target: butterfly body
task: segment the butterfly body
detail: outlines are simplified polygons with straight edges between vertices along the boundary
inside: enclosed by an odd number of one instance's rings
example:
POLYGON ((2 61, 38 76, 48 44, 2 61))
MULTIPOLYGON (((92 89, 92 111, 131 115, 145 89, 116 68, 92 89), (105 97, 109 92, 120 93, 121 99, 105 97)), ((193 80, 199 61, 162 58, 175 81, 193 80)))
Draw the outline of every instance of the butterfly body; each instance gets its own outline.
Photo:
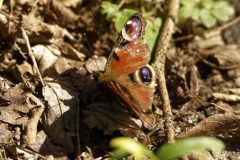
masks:
POLYGON ((141 14, 142 13, 137 12, 130 17, 123 27, 114 47, 109 57, 106 65, 104 74, 100 78, 100 82, 107 86, 109 88, 125 101, 130 108, 136 113, 143 122, 145 126, 149 129, 153 128, 155 124, 155 118, 152 112, 152 105, 153 97, 155 89, 155 73, 153 68, 148 64, 150 59, 150 51, 147 45, 142 42, 143 37, 146 24, 146 22, 141 14))

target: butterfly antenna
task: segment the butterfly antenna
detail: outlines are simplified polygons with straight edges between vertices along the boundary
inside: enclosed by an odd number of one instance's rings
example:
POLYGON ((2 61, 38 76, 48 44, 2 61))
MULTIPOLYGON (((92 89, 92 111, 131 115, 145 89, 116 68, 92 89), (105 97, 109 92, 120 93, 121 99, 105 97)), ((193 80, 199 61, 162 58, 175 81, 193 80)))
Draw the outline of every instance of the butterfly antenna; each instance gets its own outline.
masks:
MULTIPOLYGON (((91 53, 93 54, 91 55, 94 55, 93 51, 90 45, 86 34, 84 32, 84 36, 85 38, 87 43, 91 53)), ((95 62, 98 69, 98 71, 100 71, 97 64, 95 57, 93 56, 95 62)))

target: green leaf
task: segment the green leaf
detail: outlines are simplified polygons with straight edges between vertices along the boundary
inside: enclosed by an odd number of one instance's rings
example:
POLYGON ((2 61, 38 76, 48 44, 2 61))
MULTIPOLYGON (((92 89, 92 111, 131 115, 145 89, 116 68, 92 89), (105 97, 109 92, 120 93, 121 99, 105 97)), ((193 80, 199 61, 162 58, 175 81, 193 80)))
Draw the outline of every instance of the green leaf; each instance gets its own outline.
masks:
POLYGON ((192 8, 191 6, 184 6, 180 8, 179 11, 179 17, 184 18, 189 18, 191 16, 191 12, 192 8))
POLYGON ((211 10, 212 15, 218 19, 219 20, 223 21, 227 21, 229 18, 229 16, 221 10, 217 9, 218 10, 211 10))
MULTIPOLYGON (((166 0, 154 0, 157 2, 164 2, 166 0)), ((147 2, 152 2, 152 0, 144 0, 147 2)))
POLYGON ((212 8, 213 4, 213 1, 206 0, 202 0, 202 2, 203 8, 208 9, 208 10, 212 8))
POLYGON ((191 7, 195 5, 199 2, 201 1, 199 0, 180 0, 180 3, 184 6, 186 6, 191 7))
POLYGON ((118 12, 118 6, 114 4, 111 4, 113 3, 107 1, 103 1, 101 4, 101 14, 107 14, 107 15, 106 19, 108 20, 115 16, 116 12, 118 12))
POLYGON ((144 43, 147 43, 149 47, 151 52, 152 52, 157 39, 158 34, 160 29, 162 25, 162 19, 158 17, 159 18, 156 18, 154 22, 148 21, 147 19, 147 25, 145 31, 144 43))
POLYGON ((225 21, 229 20, 229 16, 233 15, 234 13, 234 8, 227 3, 229 2, 223 1, 216 1, 212 4, 215 4, 213 5, 213 9, 211 11, 212 15, 214 15, 214 18, 215 16, 218 20, 225 21))
POLYGON ((200 14, 200 18, 202 22, 207 28, 211 28, 212 27, 216 24, 216 20, 211 14, 209 10, 205 9, 201 9, 200 14))
POLYGON ((168 160, 178 158, 187 153, 187 152, 191 152, 197 150, 202 149, 204 148, 208 150, 215 149, 223 149, 224 147, 224 143, 221 141, 217 139, 206 137, 192 137, 194 138, 189 138, 178 140, 174 143, 170 144, 166 144, 161 148, 157 151, 157 155, 159 159, 164 160, 168 160))
POLYGON ((124 24, 131 15, 137 11, 130 9, 124 9, 120 11, 119 12, 119 13, 115 15, 118 15, 113 18, 114 26, 117 32, 120 32, 124 24))
POLYGON ((199 17, 200 13, 200 9, 196 7, 193 7, 191 11, 191 17, 193 20, 197 20, 199 17))
POLYGON ((157 158, 154 153, 145 146, 140 143, 137 142, 132 139, 131 139, 124 137, 118 137, 120 138, 116 138, 110 141, 110 146, 116 148, 118 148, 117 149, 113 151, 113 158, 115 159, 120 158, 124 156, 126 156, 127 153, 130 154, 134 155, 135 159, 137 159, 142 160, 142 156, 145 155, 154 160, 157 160, 157 158))
POLYGON ((213 3, 213 7, 211 8, 217 9, 221 9, 225 7, 225 6, 229 6, 229 3, 226 1, 223 0, 219 1, 214 1, 213 3))
POLYGON ((184 6, 180 8, 179 11, 179 17, 182 18, 190 18, 190 17, 195 20, 199 18, 200 10, 199 8, 195 6, 191 7, 187 6, 184 6))

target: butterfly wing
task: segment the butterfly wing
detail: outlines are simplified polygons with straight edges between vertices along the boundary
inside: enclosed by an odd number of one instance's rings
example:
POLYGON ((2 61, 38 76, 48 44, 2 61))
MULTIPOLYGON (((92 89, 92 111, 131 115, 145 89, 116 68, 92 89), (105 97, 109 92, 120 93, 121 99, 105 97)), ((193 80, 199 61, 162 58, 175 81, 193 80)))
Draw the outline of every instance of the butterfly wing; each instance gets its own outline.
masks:
POLYGON ((143 44, 142 39, 145 29, 146 23, 141 14, 142 13, 137 12, 130 17, 123 27, 116 44, 113 49, 109 57, 108 61, 106 65, 104 74, 100 78, 100 82, 101 82, 110 88, 127 103, 130 108, 135 112, 144 123, 147 128, 150 129, 153 127, 155 120, 151 110, 152 110, 152 104, 153 96, 155 89, 155 73, 151 66, 148 65, 150 57, 150 51, 147 44, 143 44))

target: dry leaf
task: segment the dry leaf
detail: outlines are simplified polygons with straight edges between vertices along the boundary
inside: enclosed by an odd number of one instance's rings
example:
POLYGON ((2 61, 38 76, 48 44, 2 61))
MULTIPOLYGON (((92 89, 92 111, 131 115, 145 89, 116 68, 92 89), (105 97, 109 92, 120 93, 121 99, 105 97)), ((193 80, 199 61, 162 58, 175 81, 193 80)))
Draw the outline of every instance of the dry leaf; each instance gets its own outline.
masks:
POLYGON ((37 125, 40 120, 40 116, 41 117, 45 107, 44 106, 40 100, 36 97, 29 93, 29 94, 26 95, 26 103, 27 101, 29 105, 33 105, 35 107, 31 109, 29 113, 29 117, 28 121, 24 124, 24 134, 21 135, 26 137, 24 139, 24 140, 21 145, 22 148, 26 148, 25 147, 30 145, 34 143, 35 143, 37 131, 37 125))
POLYGON ((80 155, 82 160, 95 160, 95 158, 93 156, 92 152, 90 148, 86 146, 87 150, 87 152, 84 152, 80 155))
POLYGON ((66 42, 62 43, 58 44, 60 43, 57 44, 62 47, 60 48, 62 52, 65 57, 70 58, 74 60, 81 61, 83 61, 86 57, 85 55, 74 48, 70 45, 67 43, 66 42))
POLYGON ((62 145, 67 151, 68 153, 72 153, 73 151, 74 145, 73 147, 72 137, 75 137, 76 119, 76 107, 78 107, 79 100, 78 99, 78 94, 74 89, 63 83, 49 82, 48 82, 46 86, 43 87, 43 94, 44 98, 47 102, 47 109, 45 110, 42 122, 45 132, 52 138, 54 143, 62 145))
POLYGON ((26 61, 23 61, 23 63, 19 65, 17 63, 15 69, 13 72, 14 75, 16 79, 20 82, 24 82, 25 85, 33 91, 35 90, 37 84, 38 84, 36 80, 36 69, 26 61))
POLYGON ((14 137, 18 140, 20 139, 20 135, 23 140, 25 141, 21 141, 21 147, 24 148, 30 144, 34 143, 35 141, 35 136, 37 132, 37 125, 44 109, 44 105, 39 101, 39 99, 34 96, 30 93, 26 92, 27 91, 23 84, 18 84, 20 85, 16 85, 12 88, 7 89, 1 96, 2 102, 7 102, 1 106, 0 109, 1 114, 0 117, 0 121, 8 123, 14 125, 20 125, 24 126, 23 129, 24 131, 21 135, 21 131, 18 127, 13 127, 13 129, 15 128, 15 133, 14 137))
POLYGON ((240 129, 239 122, 240 124, 240 115, 236 115, 232 113, 228 112, 224 114, 217 114, 206 118, 185 133, 179 136, 179 138, 189 137, 198 136, 216 136, 220 134, 224 134, 229 133, 236 131, 239 131, 240 129))
POLYGON ((233 102, 240 101, 240 96, 238 95, 232 94, 218 93, 213 93, 212 95, 216 98, 220 99, 221 100, 227 101, 230 102, 228 101, 233 102))
POLYGON ((240 64, 240 59, 239 54, 240 50, 237 45, 223 45, 225 46, 220 46, 213 48, 215 49, 208 50, 208 53, 212 53, 217 60, 220 66, 228 66, 233 65, 240 64))
MULTIPOLYGON (((41 2, 40 2, 43 6, 44 7, 48 9, 47 12, 50 17, 51 15, 51 18, 54 18, 57 23, 63 26, 67 26, 73 28, 75 28, 78 20, 79 18, 79 16, 77 15, 71 10, 63 5, 64 4, 56 0, 47 1, 45 0, 41 0, 41 2)), ((74 3, 78 3, 76 2, 80 0, 75 0, 74 3)), ((66 3, 65 5, 67 6, 66 3)), ((72 3, 73 5, 73 2, 72 3)))
POLYGON ((12 138, 14 138, 14 136, 13 132, 9 131, 7 127, 8 127, 7 123, 5 126, 3 123, 0 123, 0 143, 9 143, 12 138))
POLYGON ((61 0, 60 2, 65 5, 65 6, 74 8, 78 6, 77 5, 81 4, 83 1, 84 0, 73 0, 75 1, 71 0, 61 0))
POLYGON ((138 119, 137 119, 130 117, 126 109, 120 104, 115 102, 116 103, 95 103, 88 106, 87 108, 84 112, 85 117, 84 120, 85 123, 92 128, 94 127, 98 127, 100 129, 104 130, 104 134, 108 134, 111 135, 115 129, 119 131, 124 135, 128 137, 134 138, 136 137, 141 141, 147 141, 147 138, 145 134, 142 130, 142 122, 138 119))
POLYGON ((60 51, 55 49, 53 53, 52 50, 54 49, 50 49, 54 47, 48 46, 40 45, 36 45, 32 47, 33 53, 35 58, 38 63, 39 70, 42 76, 44 77, 46 73, 45 73, 50 67, 54 65, 57 60, 60 55, 61 57, 61 53, 60 51))
POLYGON ((30 148, 34 151, 42 155, 51 155, 56 158, 59 157, 67 159, 67 156, 65 150, 61 147, 53 144, 52 140, 43 132, 45 131, 41 131, 36 134, 36 139, 35 143, 32 144, 28 147, 30 148))
POLYGON ((204 34, 204 38, 200 37, 201 36, 196 36, 194 37, 194 41, 197 45, 199 48, 204 49, 211 48, 211 47, 224 45, 224 42, 221 35, 221 32, 217 31, 215 31, 211 30, 209 33, 208 29, 204 34))
POLYGON ((240 95, 240 88, 228 88, 223 90, 228 91, 234 94, 239 95, 240 95))
POLYGON ((0 55, 0 71, 2 72, 6 71, 7 72, 13 72, 13 68, 14 68, 17 62, 16 59, 13 58, 13 54, 9 52, 7 52, 0 55))
POLYGON ((87 69, 89 73, 95 72, 104 71, 105 63, 106 65, 107 61, 106 57, 104 57, 100 56, 102 57, 93 58, 89 58, 86 62, 86 69, 87 69))
POLYGON ((9 88, 5 93, 1 94, 2 104, 0 108, 1 115, 0 116, 0 120, 4 122, 6 122, 10 124, 15 125, 25 124, 27 121, 28 120, 27 113, 29 113, 29 109, 31 109, 34 107, 30 104, 27 104, 26 101, 26 95, 24 94, 27 90, 28 89, 23 87, 25 86, 22 84, 17 84, 19 85, 15 85, 13 88, 9 88))

